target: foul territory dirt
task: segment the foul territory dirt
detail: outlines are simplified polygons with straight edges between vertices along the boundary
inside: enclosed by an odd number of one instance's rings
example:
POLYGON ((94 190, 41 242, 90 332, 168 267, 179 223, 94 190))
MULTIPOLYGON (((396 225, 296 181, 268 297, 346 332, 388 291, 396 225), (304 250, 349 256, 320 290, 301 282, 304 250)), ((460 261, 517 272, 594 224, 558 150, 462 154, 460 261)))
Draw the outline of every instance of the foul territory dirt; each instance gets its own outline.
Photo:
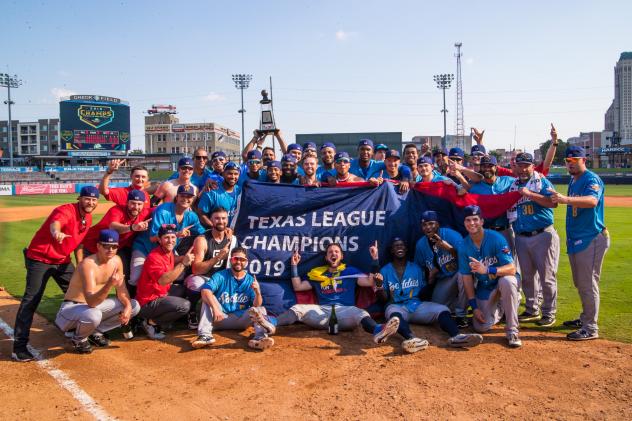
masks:
MULTIPOLYGON (((599 340, 579 343, 568 342, 559 334, 522 330, 523 349, 507 349, 502 331, 498 329, 487 335, 482 346, 468 350, 456 350, 444 347, 446 337, 435 328, 413 327, 419 336, 428 338, 431 344, 427 350, 411 355, 403 355, 397 338, 382 346, 375 346, 368 335, 359 330, 334 336, 297 326, 280 329, 273 348, 263 352, 247 350, 246 343, 249 332, 216 333, 217 343, 209 349, 194 350, 188 345, 194 334, 189 331, 170 332, 166 341, 158 342, 139 336, 130 341, 116 340, 110 348, 96 350, 90 355, 72 354, 64 337, 48 322, 36 316, 31 341, 58 367, 71 377, 111 415, 120 419, 361 419, 632 419, 632 345, 599 340)), ((11 342, 2 336, 0 343, 2 419, 53 419, 88 418, 88 414, 40 368, 32 363, 14 363, 9 361, 11 342)), ((12 325, 19 302, 2 292, 0 296, 0 317, 12 325)))

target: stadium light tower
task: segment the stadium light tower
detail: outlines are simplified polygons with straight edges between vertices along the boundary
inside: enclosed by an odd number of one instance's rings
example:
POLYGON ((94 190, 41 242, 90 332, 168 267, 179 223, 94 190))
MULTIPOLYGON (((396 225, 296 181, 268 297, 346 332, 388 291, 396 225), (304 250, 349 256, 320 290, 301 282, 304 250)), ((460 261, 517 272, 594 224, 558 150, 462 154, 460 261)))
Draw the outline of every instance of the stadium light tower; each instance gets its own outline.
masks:
POLYGON ((244 89, 247 89, 251 80, 252 80, 252 75, 248 74, 233 74, 231 79, 235 82, 235 87, 241 91, 241 108, 238 112, 241 114, 242 126, 242 133, 240 152, 245 146, 245 132, 244 121, 244 114, 246 111, 244 108, 244 89))
POLYGON ((23 82, 15 74, 12 76, 8 74, 4 73, 0 73, 0 86, 7 87, 7 91, 8 99, 3 103, 8 105, 8 135, 9 151, 10 165, 12 168, 14 164, 13 159, 13 146, 11 116, 11 107, 14 103, 11 99, 11 88, 18 88, 23 82))
POLYGON ((454 78, 454 74, 440 74, 433 77, 433 78, 437 85, 437 87, 443 91, 443 108, 441 111, 443 114, 443 121, 444 131, 442 141, 442 148, 446 148, 447 133, 446 120, 447 113, 446 104, 446 95, 445 93, 446 89, 449 89, 454 78))

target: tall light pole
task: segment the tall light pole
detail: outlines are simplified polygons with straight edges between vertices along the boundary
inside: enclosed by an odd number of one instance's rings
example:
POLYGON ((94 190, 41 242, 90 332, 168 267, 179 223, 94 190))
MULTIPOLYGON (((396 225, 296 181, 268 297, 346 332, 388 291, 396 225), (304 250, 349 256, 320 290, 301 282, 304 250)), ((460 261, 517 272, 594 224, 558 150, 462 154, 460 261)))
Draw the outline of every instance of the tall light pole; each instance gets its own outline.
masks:
POLYGON ((13 76, 5 73, 0 73, 0 86, 7 87, 8 99, 3 103, 8 105, 8 136, 9 148, 10 166, 13 167, 13 149, 12 128, 11 105, 15 103, 11 99, 11 88, 17 88, 22 84, 22 80, 19 79, 17 75, 14 74, 13 76))
POLYGON ((442 148, 446 148, 447 127, 446 124, 447 113, 446 104, 446 95, 445 93, 446 89, 449 89, 454 78, 454 74, 441 74, 433 76, 433 78, 437 85, 437 88, 442 89, 443 93, 443 108, 441 111, 443 114, 443 123, 444 129, 442 141, 442 148))
POLYGON ((251 80, 252 80, 252 75, 248 74, 233 74, 231 79, 235 82, 235 87, 241 91, 241 108, 238 112, 241 114, 242 126, 242 133, 240 152, 245 146, 245 135, 244 118, 244 114, 246 111, 244 108, 244 89, 247 89, 251 80))

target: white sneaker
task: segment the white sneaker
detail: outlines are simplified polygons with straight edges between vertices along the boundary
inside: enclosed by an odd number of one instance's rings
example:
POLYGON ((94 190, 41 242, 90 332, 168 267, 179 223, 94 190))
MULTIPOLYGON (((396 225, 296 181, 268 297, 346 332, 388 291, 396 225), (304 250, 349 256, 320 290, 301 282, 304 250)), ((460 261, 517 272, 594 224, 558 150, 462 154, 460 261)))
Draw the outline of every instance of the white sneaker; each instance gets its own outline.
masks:
POLYGON ((522 342, 519 337, 517 333, 513 333, 507 336, 507 338, 509 347, 514 348, 518 348, 522 347, 522 342))
POLYGON ((191 344, 193 348, 197 349, 205 347, 212 344, 216 341, 214 337, 211 335, 198 335, 198 337, 194 340, 193 340, 191 344))
POLYGON ((448 346, 457 348, 472 347, 476 346, 482 343, 483 339, 482 335, 478 334, 459 334, 448 339, 448 346))
POLYGON ((158 340, 162 340, 166 337, 165 333, 162 331, 159 325, 153 325, 149 324, 145 319, 142 323, 142 326, 145 331, 150 339, 158 340))
POLYGON ((267 334, 271 335, 275 333, 276 327, 269 321, 261 307, 252 307, 248 309, 248 313, 252 322, 261 326, 265 330, 267 334))
POLYGON ((254 338, 250 340, 249 339, 248 346, 251 348, 260 350, 264 350, 270 348, 274 345, 274 339, 266 336, 267 337, 258 338, 254 338))
POLYGON ((398 317, 391 317, 383 326, 382 324, 382 329, 377 333, 373 335, 373 339, 376 344, 380 344, 384 342, 391 336, 396 333, 399 327, 400 322, 398 317))
POLYGON ((402 346, 403 350, 407 353, 414 353, 423 350, 427 348, 429 344, 427 340, 419 338, 410 338, 402 342, 402 346))

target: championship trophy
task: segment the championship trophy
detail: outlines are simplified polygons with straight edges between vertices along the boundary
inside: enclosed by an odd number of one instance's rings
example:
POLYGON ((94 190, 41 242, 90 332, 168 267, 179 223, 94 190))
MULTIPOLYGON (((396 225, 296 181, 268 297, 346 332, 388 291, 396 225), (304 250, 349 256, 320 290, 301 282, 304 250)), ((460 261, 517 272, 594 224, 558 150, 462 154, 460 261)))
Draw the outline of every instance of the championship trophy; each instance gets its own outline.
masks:
POLYGON ((275 132, 276 128, 275 122, 273 114, 272 100, 268 98, 268 92, 265 90, 261 90, 262 100, 260 100, 261 108, 260 131, 263 134, 272 134, 275 132))

